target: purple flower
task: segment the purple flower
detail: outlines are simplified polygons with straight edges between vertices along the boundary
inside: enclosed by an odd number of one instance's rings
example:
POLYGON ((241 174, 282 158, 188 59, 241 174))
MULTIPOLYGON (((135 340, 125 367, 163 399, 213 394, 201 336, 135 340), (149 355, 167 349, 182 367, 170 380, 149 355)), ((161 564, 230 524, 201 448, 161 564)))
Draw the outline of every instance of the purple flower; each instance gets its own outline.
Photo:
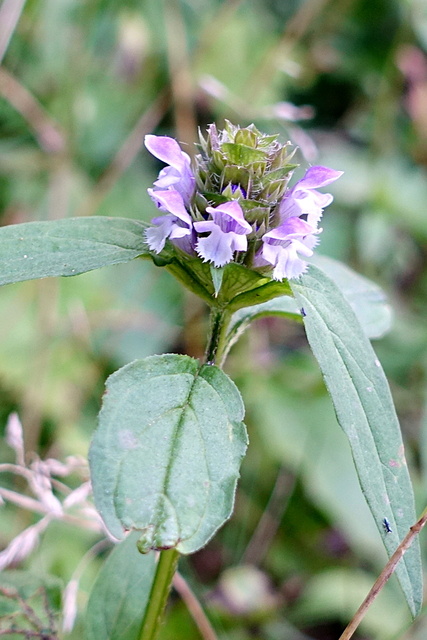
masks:
POLYGON ((255 257, 254 266, 264 266, 269 264, 274 267, 273 276, 276 280, 295 278, 305 272, 307 265, 299 256, 309 257, 313 254, 312 250, 318 242, 318 235, 323 230, 318 228, 318 224, 322 216, 323 209, 334 200, 331 194, 323 194, 315 190, 319 187, 326 186, 341 176, 342 172, 320 166, 316 166, 308 169, 305 175, 283 198, 279 205, 279 213, 281 222, 278 227, 271 230, 262 236, 263 245, 255 257))
POLYGON ((182 195, 177 191, 172 189, 164 190, 160 190, 148 189, 149 194, 160 210, 168 212, 167 214, 152 219, 152 222, 155 226, 148 228, 145 233, 147 243, 151 250, 160 253, 164 247, 167 238, 184 251, 191 254, 193 253, 193 236, 192 221, 190 216, 185 208, 182 195))
POLYGON ((158 178, 154 183, 155 187, 160 190, 173 189, 181 194, 184 204, 188 206, 194 193, 195 187, 195 179, 191 168, 190 157, 186 153, 182 151, 177 141, 172 138, 165 136, 145 135, 145 146, 155 157, 169 165, 160 171, 158 178))
POLYGON ((328 185, 339 178, 343 172, 331 169, 321 166, 313 166, 308 169, 304 177, 296 183, 292 189, 285 195, 279 205, 279 211, 281 222, 291 217, 305 215, 306 219, 313 227, 317 227, 322 215, 323 209, 332 202, 333 198, 332 194, 326 194, 320 193, 315 189, 328 185))
POLYGON ((199 233, 209 232, 209 236, 200 238, 197 243, 196 248, 197 253, 206 261, 213 262, 215 267, 220 267, 230 262, 233 258, 234 251, 246 251, 247 247, 247 240, 246 235, 252 232, 252 226, 245 220, 243 210, 237 201, 229 201, 214 207, 207 207, 205 211, 212 216, 212 220, 196 222, 194 224, 195 229, 199 233))
POLYGON ((313 229, 309 223, 297 217, 292 217, 276 228, 263 235, 263 246, 256 256, 254 262, 256 266, 264 266, 269 264, 274 267, 273 274, 273 278, 277 280, 288 279, 297 277, 303 273, 307 269, 307 264, 299 257, 299 253, 306 257, 310 257, 313 253, 312 249, 317 243, 317 237, 313 234, 320 233, 321 230, 313 229))

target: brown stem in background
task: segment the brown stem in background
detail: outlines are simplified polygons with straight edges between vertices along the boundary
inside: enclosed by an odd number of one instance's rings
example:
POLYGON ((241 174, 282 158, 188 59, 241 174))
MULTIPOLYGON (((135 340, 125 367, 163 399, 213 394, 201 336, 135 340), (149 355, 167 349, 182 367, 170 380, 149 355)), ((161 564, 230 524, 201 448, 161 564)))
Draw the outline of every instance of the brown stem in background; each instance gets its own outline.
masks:
POLYGON ((338 640, 349 640, 353 635, 366 613, 368 609, 372 604, 384 586, 395 570, 397 565, 414 540, 426 523, 427 521, 427 508, 417 523, 410 527, 410 530, 389 560, 367 596, 357 611, 353 618, 338 640))
POLYGON ((27 88, 23 86, 20 82, 3 67, 0 67, 0 95, 12 105, 25 119, 33 130, 35 134, 39 144, 43 150, 49 153, 57 153, 65 150, 65 136, 59 127, 27 88))
POLYGON ((89 216, 94 214, 104 199, 108 194, 121 176, 131 164, 142 147, 145 134, 150 133, 158 124, 166 112, 170 101, 170 96, 168 91, 164 89, 156 98, 141 116, 125 140, 89 195, 79 208, 75 215, 80 216, 89 216))
POLYGON ((271 81, 272 76, 277 70, 281 60, 285 60, 289 53, 296 43, 300 41, 307 31, 315 18, 320 14, 329 0, 306 0, 299 9, 287 22, 281 37, 267 52, 259 65, 255 68, 247 82, 247 87, 253 90, 253 86, 257 88, 257 95, 261 94, 265 88, 271 81))
POLYGON ((173 586, 178 593, 185 604, 190 614, 199 630, 203 640, 218 640, 217 636, 208 619, 199 601, 185 579, 177 572, 174 577, 173 582, 173 586))
POLYGON ((280 526, 281 520, 288 504, 289 498, 293 491, 296 480, 295 476, 291 476, 283 466, 279 471, 271 494, 267 505, 248 544, 242 558, 243 563, 248 564, 259 565, 262 561, 270 546, 280 526))
POLYGON ((193 143, 197 141, 197 122, 194 103, 194 89, 192 75, 188 53, 186 32, 184 20, 177 0, 164 0, 164 17, 167 40, 167 50, 169 69, 169 75, 174 106, 175 125, 178 140, 190 146, 186 150, 191 156, 194 152, 193 143))

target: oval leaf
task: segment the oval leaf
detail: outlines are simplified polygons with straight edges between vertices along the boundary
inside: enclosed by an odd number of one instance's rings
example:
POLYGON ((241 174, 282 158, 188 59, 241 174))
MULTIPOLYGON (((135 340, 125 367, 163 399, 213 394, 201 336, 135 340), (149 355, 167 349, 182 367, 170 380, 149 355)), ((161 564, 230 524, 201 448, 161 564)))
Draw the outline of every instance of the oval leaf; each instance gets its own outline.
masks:
POLYGON ((7 226, 0 228, 0 285, 52 276, 72 276, 105 266, 129 261, 141 255, 149 255, 144 240, 144 232, 146 225, 140 221, 122 218, 88 217, 39 222, 33 222, 7 226))
POLYGON ((86 640, 138 640, 144 615, 156 569, 155 554, 141 555, 137 549, 138 534, 132 533, 123 542, 117 545, 101 568, 91 592, 87 608, 85 621, 86 631, 86 640))
MULTIPOLYGON (((327 386, 332 398, 339 423, 348 437, 361 487, 389 555, 393 553, 416 520, 412 487, 406 464, 400 430, 388 384, 380 363, 351 308, 335 284, 322 271, 311 265, 308 273, 303 275, 298 282, 291 283, 298 305, 305 310, 304 322, 309 343, 320 366, 327 386), (383 526, 385 517, 389 527, 383 526)), ((412 614, 418 614, 422 601, 422 576, 419 544, 417 539, 397 566, 396 572, 412 614)))
POLYGON ((232 381, 218 367, 205 365, 200 368, 197 361, 187 356, 166 355, 151 357, 131 363, 110 376, 107 382, 107 391, 90 451, 90 461, 95 503, 111 533, 118 538, 123 538, 125 530, 135 529, 141 532, 140 550, 175 548, 183 554, 192 553, 204 545, 231 514, 240 464, 247 445, 247 436, 243 420, 244 410, 240 394, 232 381))

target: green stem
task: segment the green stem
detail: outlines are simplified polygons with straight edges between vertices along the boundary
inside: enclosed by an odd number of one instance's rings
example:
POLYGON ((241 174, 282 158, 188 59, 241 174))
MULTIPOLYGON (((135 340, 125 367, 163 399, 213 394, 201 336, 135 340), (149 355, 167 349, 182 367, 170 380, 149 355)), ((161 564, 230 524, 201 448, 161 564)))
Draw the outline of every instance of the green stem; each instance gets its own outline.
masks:
POLYGON ((226 340, 225 342, 227 328, 230 320, 230 314, 222 309, 212 308, 210 319, 211 325, 210 330, 210 334, 206 351, 205 360, 207 364, 216 364, 221 368, 223 365, 226 354, 226 340))
MULTIPOLYGON (((155 575, 143 621, 142 622, 139 640, 155 640, 158 635, 168 597, 180 554, 174 549, 160 552, 155 575)), ((206 352, 206 363, 221 366, 226 355, 226 331, 230 318, 230 314, 222 309, 213 308, 211 312, 211 322, 210 335, 206 352)))
POLYGON ((160 630, 160 625, 162 621, 165 608, 180 554, 174 549, 160 552, 155 575, 141 629, 139 640, 155 640, 160 630))

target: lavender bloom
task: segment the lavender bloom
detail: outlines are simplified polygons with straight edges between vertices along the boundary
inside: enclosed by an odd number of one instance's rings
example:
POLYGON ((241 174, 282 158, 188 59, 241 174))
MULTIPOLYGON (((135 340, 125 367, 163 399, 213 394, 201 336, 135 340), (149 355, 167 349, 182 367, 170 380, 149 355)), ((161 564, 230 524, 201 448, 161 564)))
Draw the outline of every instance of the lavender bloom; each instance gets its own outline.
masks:
POLYGON ((169 213, 152 219, 152 222, 155 226, 148 228, 145 233, 147 243, 150 249, 159 254, 163 249, 167 238, 170 238, 173 243, 186 252, 192 254, 193 250, 192 242, 193 238, 192 220, 185 208, 183 198, 181 194, 173 189, 165 190, 160 190, 148 189, 149 194, 160 209, 169 213))
POLYGON ((307 221, 314 227, 316 227, 322 216, 323 209, 331 203, 333 199, 332 194, 326 194, 320 193, 315 189, 328 185, 339 178, 343 172, 331 169, 321 166, 313 166, 308 169, 304 177, 296 183, 292 189, 284 196, 279 206, 279 212, 282 223, 290 217, 305 215, 307 216, 307 221))
POLYGON ((193 169, 189 157, 174 139, 166 136, 146 135, 144 144, 154 156, 167 164, 148 193, 164 215, 154 218, 145 235, 147 244, 153 252, 161 253, 167 240, 190 256, 197 256, 219 268, 233 261, 237 252, 247 253, 241 260, 248 268, 267 267, 275 279, 296 278, 307 269, 305 259, 311 255, 322 230, 318 228, 324 208, 333 201, 332 195, 322 193, 317 190, 335 181, 343 173, 326 167, 316 166, 309 168, 303 178, 286 191, 289 178, 296 165, 291 163, 294 152, 288 143, 281 146, 276 137, 262 134, 252 125, 243 129, 226 121, 225 129, 219 133, 213 124, 208 129, 208 136, 200 138, 200 153, 195 157, 193 169), (225 202, 219 205, 211 206, 219 194, 225 202), (245 210, 241 208, 240 202, 245 203, 245 210))
POLYGON ((230 262, 233 258, 234 251, 246 251, 247 247, 247 240, 246 235, 252 232, 252 226, 245 220, 243 210, 237 201, 229 201, 214 207, 207 207, 206 212, 212 215, 212 220, 195 222, 194 227, 198 233, 210 232, 208 236, 200 238, 197 243, 196 248, 197 253, 206 261, 213 262, 215 267, 220 267, 230 262))
POLYGON ((265 234, 262 239, 263 245, 260 251, 255 258, 255 266, 264 266, 270 264, 274 266, 273 277, 278 280, 295 278, 305 272, 307 265, 297 254, 300 253, 307 258, 313 254, 312 248, 317 244, 317 239, 315 235, 321 232, 321 230, 314 229, 309 223, 297 217, 291 217, 281 225, 265 234))
POLYGON ((273 278, 280 281, 284 278, 295 278, 305 272, 307 265, 299 256, 309 257, 313 254, 312 250, 318 242, 317 235, 323 230, 318 228, 318 224, 322 216, 323 210, 333 199, 332 195, 319 193, 316 188, 328 185, 341 176, 342 172, 319 166, 308 168, 305 176, 285 195, 279 205, 280 225, 276 228, 269 231, 262 237, 263 245, 255 258, 255 266, 264 266, 270 264, 274 267, 273 278))
POLYGON ((155 187, 160 190, 173 189, 181 195, 185 205, 188 206, 194 193, 195 187, 195 180, 190 163, 190 157, 186 153, 182 151, 177 141, 172 138, 165 136, 145 135, 145 146, 155 157, 169 165, 160 171, 158 178, 154 183, 155 187))

